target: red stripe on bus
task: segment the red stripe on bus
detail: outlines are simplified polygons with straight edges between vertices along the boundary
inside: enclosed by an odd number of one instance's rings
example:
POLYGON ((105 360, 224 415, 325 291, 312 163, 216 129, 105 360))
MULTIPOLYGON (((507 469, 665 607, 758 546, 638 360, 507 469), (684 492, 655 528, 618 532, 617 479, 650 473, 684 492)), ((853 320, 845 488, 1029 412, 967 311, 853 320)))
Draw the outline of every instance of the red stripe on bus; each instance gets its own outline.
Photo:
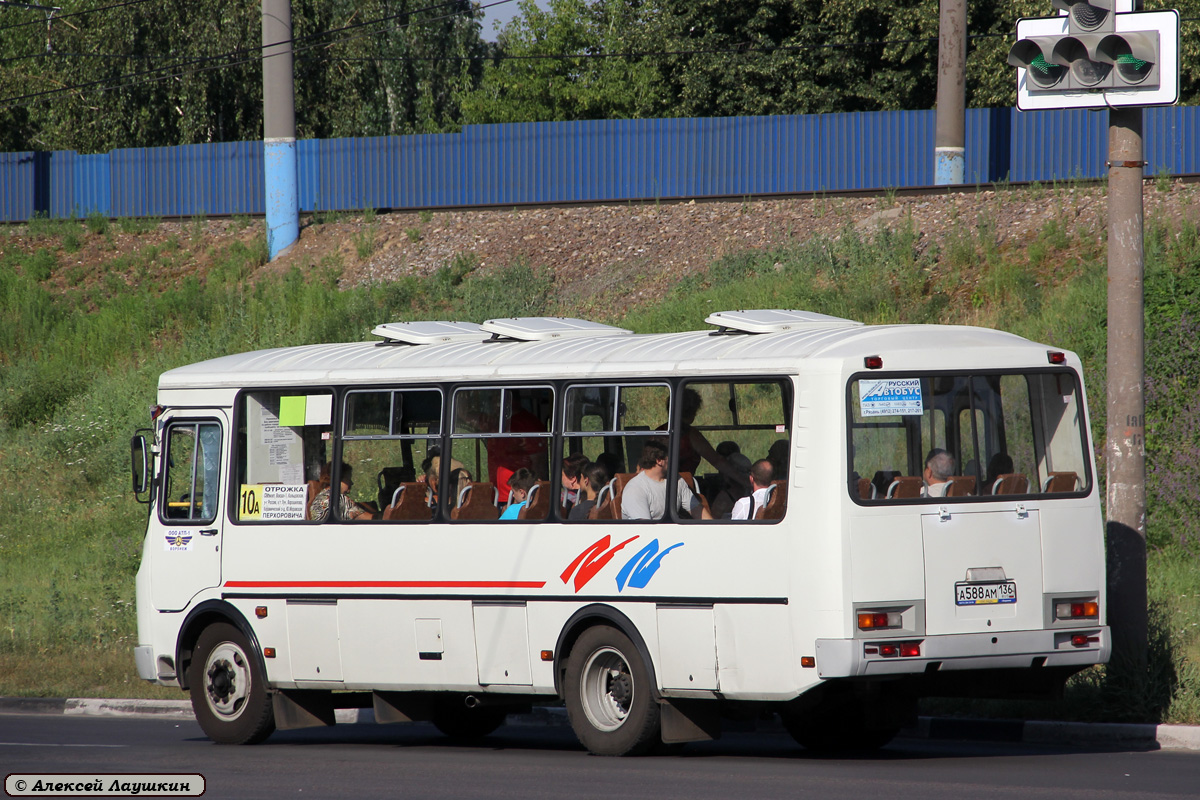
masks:
POLYGON ((230 588, 489 588, 493 589, 504 588, 539 589, 544 587, 545 581, 226 581, 223 587, 230 588))

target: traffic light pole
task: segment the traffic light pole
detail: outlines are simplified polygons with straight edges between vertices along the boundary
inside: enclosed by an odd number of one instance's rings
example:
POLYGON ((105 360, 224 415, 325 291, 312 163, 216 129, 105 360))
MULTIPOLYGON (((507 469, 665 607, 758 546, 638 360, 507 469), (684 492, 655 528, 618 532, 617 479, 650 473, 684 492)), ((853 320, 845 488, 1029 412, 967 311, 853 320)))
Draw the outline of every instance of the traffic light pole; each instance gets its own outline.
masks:
POLYGON ((1112 673, 1136 680, 1145 674, 1148 642, 1144 417, 1143 171, 1142 110, 1139 106, 1109 109, 1107 400, 1107 489, 1108 617, 1113 637, 1112 673))

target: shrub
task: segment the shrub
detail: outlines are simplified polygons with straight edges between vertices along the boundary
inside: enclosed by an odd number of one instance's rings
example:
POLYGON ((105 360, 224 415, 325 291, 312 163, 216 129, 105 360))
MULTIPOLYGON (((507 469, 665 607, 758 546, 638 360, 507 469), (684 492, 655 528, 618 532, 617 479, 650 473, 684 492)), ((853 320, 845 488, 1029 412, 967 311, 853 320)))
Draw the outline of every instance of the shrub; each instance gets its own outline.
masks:
POLYGON ((85 224, 88 230, 93 234, 102 235, 107 233, 109 229, 109 222, 108 218, 98 212, 94 211, 89 213, 85 219, 85 224))
POLYGON ((48 369, 38 370, 32 379, 17 387, 10 387, 11 394, 7 394, 0 403, 0 414, 10 427, 19 428, 45 421, 85 388, 84 380, 73 374, 59 374, 48 369))

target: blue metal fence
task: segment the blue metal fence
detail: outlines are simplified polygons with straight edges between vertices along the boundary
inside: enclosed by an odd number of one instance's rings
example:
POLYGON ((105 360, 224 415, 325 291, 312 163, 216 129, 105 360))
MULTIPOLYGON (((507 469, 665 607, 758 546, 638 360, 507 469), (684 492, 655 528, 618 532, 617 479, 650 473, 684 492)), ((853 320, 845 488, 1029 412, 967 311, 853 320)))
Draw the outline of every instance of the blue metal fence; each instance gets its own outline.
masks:
MULTIPOLYGON (((932 110, 759 117, 616 120, 466 126, 461 133, 305 141, 297 142, 300 206, 303 211, 376 208, 425 208, 558 202, 647 200, 925 186, 933 183, 935 114, 932 110)), ((263 146, 259 141, 121 150, 95 156, 68 151, 0 153, 0 221, 22 221, 39 212, 58 217, 96 213, 111 217, 221 215, 264 212, 263 146)), ((968 183, 1102 177, 1105 171, 1108 114, 1081 110, 1022 113, 1007 108, 967 110, 965 174, 968 183)), ((1146 172, 1200 173, 1200 107, 1168 107, 1145 111, 1146 172)))

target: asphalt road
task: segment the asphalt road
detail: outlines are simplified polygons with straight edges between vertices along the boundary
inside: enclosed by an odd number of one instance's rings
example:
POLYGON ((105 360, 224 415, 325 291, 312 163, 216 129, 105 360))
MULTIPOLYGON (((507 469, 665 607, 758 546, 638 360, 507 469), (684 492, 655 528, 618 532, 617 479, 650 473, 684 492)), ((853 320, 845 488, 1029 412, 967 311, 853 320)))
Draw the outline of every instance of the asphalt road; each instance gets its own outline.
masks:
POLYGON ((867 800, 917 797, 956 800, 1054 800, 1114 798, 1195 797, 1200 793, 1200 753, 1059 748, 999 743, 898 740, 875 756, 833 759, 811 755, 780 733, 733 733, 716 742, 690 744, 664 755, 621 760, 586 755, 566 728, 506 726, 478 744, 453 744, 428 725, 351 725, 277 733, 262 745, 247 747, 216 746, 206 739, 195 722, 118 718, 0 715, 0 777, 12 773, 200 773, 206 778, 206 798, 572 798, 655 800, 718 798, 841 798, 867 800))

